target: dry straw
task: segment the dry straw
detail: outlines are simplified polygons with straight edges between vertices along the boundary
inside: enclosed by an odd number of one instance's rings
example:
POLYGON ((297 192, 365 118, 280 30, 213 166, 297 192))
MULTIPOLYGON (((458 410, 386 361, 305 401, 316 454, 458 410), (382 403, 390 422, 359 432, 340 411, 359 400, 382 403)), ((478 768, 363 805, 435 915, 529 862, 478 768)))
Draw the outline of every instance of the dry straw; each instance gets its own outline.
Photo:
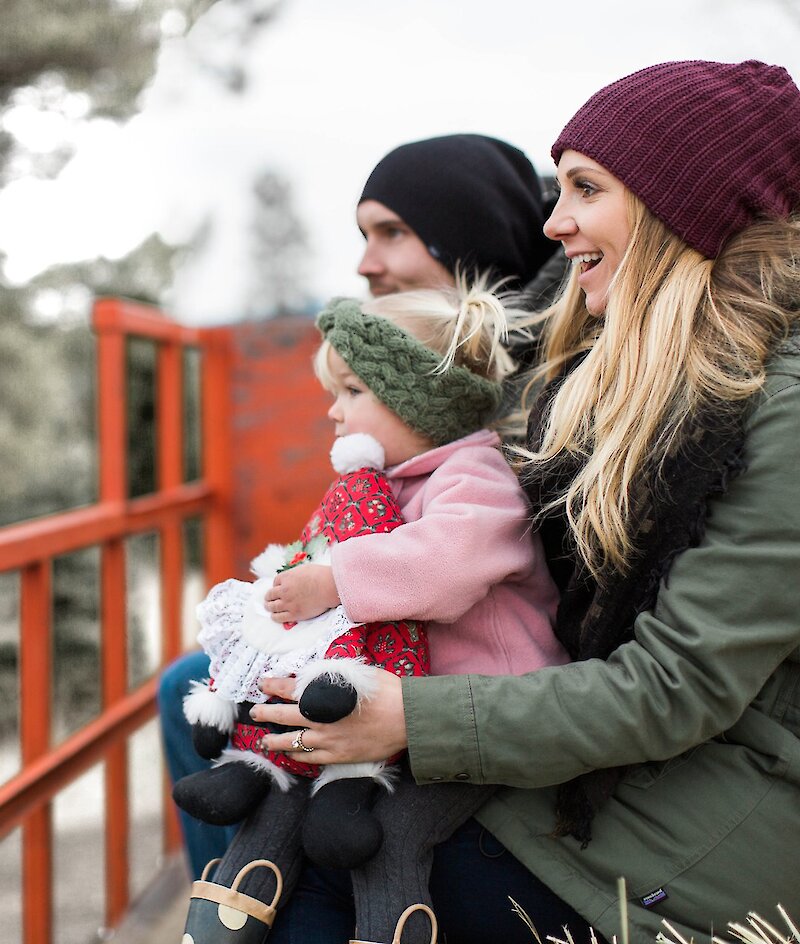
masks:
MULTIPOLYGON (((777 910, 786 927, 785 930, 776 927, 754 912, 747 913, 746 924, 734 922, 729 923, 728 932, 733 938, 720 937, 713 934, 713 927, 711 940, 712 944, 733 944, 733 941, 745 944, 800 944, 800 931, 781 904, 777 904, 777 910)), ((620 940, 615 934, 611 940, 611 944, 629 944, 629 934, 625 882, 622 878, 617 881, 620 906, 620 940)), ((695 944, 694 938, 685 938, 665 918, 662 922, 668 933, 659 931, 654 939, 654 944, 695 944)), ((529 915, 513 898, 509 897, 514 911, 529 929, 537 944, 544 943, 529 915)), ((548 935, 546 941, 552 944, 578 944, 568 928, 563 927, 563 937, 548 935)), ((588 944, 598 944, 594 929, 590 928, 588 944)))

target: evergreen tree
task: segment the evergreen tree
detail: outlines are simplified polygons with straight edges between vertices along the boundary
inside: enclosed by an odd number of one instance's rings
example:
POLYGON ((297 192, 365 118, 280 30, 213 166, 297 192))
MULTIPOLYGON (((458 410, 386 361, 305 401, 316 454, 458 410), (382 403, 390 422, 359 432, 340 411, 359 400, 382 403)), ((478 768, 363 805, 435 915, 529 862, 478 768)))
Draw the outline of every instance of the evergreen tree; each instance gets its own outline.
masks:
POLYGON ((254 210, 251 236, 253 275, 247 309, 249 317, 299 312, 308 305, 308 296, 304 290, 307 257, 309 250, 306 230, 293 208, 290 183, 277 174, 268 170, 259 175, 253 185, 254 210))

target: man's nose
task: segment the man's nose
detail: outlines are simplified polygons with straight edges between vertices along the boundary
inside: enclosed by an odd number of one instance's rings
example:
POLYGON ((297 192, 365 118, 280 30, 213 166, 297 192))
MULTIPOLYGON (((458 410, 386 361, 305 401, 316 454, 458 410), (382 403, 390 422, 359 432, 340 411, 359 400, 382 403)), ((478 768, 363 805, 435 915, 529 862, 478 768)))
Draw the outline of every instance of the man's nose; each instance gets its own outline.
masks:
POLYGON ((380 250, 368 239, 357 271, 359 275, 365 277, 382 273, 384 269, 384 266, 380 250))

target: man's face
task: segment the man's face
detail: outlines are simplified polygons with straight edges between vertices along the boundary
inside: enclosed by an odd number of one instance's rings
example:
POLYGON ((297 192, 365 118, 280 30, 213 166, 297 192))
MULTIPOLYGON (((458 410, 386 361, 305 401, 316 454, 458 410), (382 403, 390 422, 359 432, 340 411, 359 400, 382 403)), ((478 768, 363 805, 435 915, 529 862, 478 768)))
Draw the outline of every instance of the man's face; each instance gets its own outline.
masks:
POLYGON ((374 200, 365 200, 357 207, 357 223, 366 241, 366 248, 357 272, 367 278, 372 296, 380 296, 395 292, 424 288, 436 288, 455 285, 453 276, 442 264, 432 257, 416 233, 396 214, 381 203, 374 200))

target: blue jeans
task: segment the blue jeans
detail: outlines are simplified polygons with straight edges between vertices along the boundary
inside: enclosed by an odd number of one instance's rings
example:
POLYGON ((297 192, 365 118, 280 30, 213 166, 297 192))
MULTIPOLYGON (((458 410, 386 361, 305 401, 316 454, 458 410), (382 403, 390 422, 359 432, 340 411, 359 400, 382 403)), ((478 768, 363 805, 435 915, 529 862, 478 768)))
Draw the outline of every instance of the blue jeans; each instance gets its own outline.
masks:
MULTIPOLYGON (((163 746, 168 769, 172 782, 192 773, 208 768, 210 764, 196 753, 191 738, 191 728, 184 716, 182 703, 192 681, 207 678, 209 670, 209 661, 204 652, 191 652, 180 657, 165 669, 159 681, 158 700, 163 746)), ((206 863, 214 858, 221 857, 238 830, 238 826, 222 827, 208 825, 179 810, 180 820, 192 877, 198 880, 206 863)))
MULTIPOLYGON (((513 911, 509 896, 515 899, 531 918, 542 940, 551 935, 563 938, 563 927, 567 925, 576 942, 589 941, 588 924, 516 860, 497 839, 472 819, 455 832, 450 839, 436 847, 430 887, 441 934, 445 935, 447 944, 485 944, 490 941, 501 941, 505 944, 533 944, 534 939, 529 929, 513 911)), ((307 864, 292 898, 278 913, 268 944, 343 944, 354 937, 354 907, 349 873, 319 868, 307 864)))

